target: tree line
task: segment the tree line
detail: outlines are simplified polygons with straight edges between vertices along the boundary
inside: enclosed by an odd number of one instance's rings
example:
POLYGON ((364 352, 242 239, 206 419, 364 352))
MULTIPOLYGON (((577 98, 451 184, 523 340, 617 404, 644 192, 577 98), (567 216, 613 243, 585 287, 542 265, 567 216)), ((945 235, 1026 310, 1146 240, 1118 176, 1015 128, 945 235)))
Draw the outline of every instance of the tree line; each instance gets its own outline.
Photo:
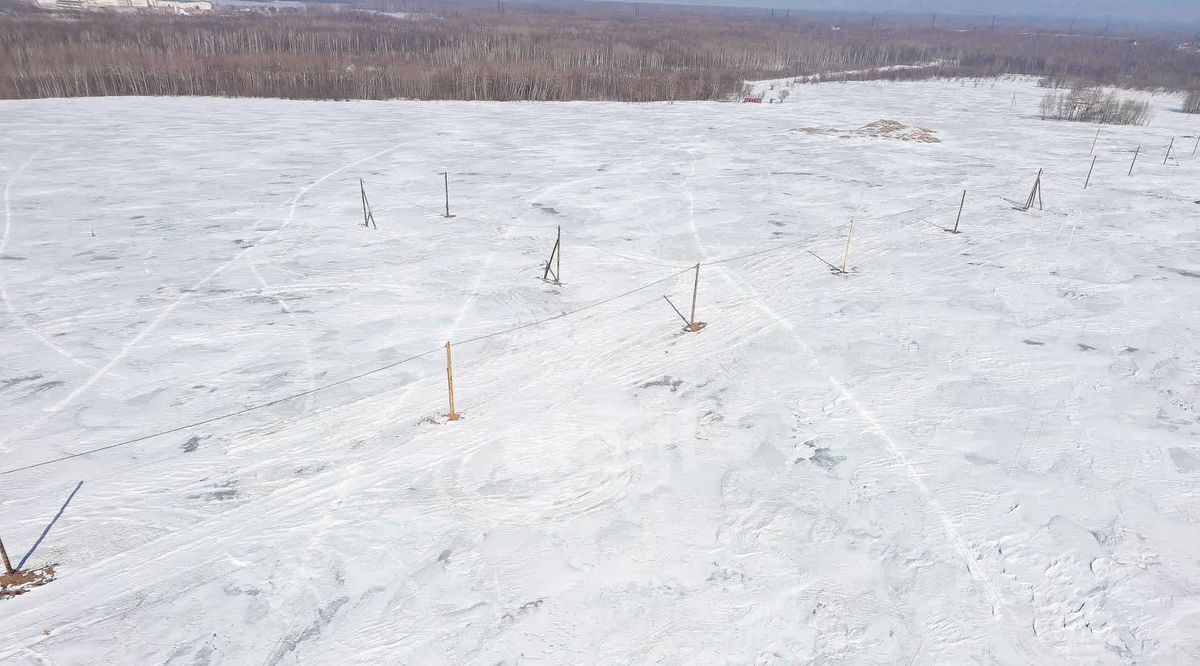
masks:
POLYGON ((0 17, 0 98, 25 98, 124 95, 207 95, 327 99, 609 100, 721 99, 738 93, 743 80, 852 71, 841 78, 915 78, 1020 74, 1065 77, 1095 84, 1200 91, 1200 54, 1173 47, 1166 36, 1147 36, 1135 41, 1099 36, 1064 36, 1003 28, 960 31, 917 25, 844 22, 837 25, 810 17, 770 17, 686 9, 635 16, 612 7, 464 4, 461 12, 439 2, 435 13, 396 18, 380 12, 425 8, 415 3, 374 1, 377 11, 314 9, 304 13, 269 16, 238 14, 197 16, 83 14, 70 19, 30 12, 0 17), (891 65, 937 64, 920 69, 887 70, 891 65))
POLYGON ((1041 100, 1040 109, 1042 120, 1046 119, 1121 125, 1144 125, 1149 121, 1151 114, 1150 104, 1145 100, 1123 99, 1114 92, 1092 87, 1081 87, 1072 89, 1065 93, 1050 91, 1041 100))

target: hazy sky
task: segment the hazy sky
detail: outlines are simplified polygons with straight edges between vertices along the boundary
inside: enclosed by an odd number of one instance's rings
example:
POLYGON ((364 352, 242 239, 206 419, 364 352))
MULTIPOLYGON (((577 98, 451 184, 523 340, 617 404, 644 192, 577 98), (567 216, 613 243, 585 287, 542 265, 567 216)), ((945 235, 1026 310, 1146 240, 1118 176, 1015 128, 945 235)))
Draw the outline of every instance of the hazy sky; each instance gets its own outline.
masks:
POLYGON ((708 4, 790 7, 836 11, 876 11, 931 12, 1010 16, 1019 15, 1100 19, 1110 18, 1193 23, 1200 22, 1200 0, 707 0, 708 4))

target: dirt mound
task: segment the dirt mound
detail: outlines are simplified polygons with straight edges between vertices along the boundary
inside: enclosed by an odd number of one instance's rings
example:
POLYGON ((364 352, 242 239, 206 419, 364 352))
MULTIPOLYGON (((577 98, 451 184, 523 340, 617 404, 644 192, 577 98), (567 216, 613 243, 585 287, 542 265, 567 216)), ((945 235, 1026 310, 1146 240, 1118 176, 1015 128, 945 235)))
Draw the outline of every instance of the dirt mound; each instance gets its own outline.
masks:
POLYGON ((54 580, 55 572, 53 566, 47 566, 39 569, 17 571, 13 573, 0 575, 0 600, 21 595, 33 588, 43 585, 54 580))
POLYGON ((856 129, 843 130, 831 128, 798 128, 790 131, 795 132, 800 132, 812 135, 833 136, 845 139, 855 137, 867 137, 926 143, 940 143, 940 139, 936 135, 936 131, 924 128, 910 127, 900 122, 893 120, 881 119, 856 129))

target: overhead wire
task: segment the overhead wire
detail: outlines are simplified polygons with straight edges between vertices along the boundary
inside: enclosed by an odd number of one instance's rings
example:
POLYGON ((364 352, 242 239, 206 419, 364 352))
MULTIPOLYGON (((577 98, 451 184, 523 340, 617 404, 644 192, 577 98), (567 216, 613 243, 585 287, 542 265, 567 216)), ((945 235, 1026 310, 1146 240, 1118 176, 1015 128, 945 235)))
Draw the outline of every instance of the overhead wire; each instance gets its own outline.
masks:
MULTIPOLYGON (((237 410, 144 435, 30 464, 0 471, 1 476, 37 468, 108 450, 133 444, 236 417, 320 392, 370 376, 428 356, 443 350, 445 346, 439 346, 363 372, 299 392, 237 410)), ((504 329, 462 340, 450 344, 461 346, 497 337, 523 329, 544 324, 596 308, 660 284, 692 270, 688 268, 619 294, 545 318, 508 327, 504 329)))
MULTIPOLYGON (((645 290, 679 276, 701 265, 714 265, 733 262, 767 254, 814 241, 831 234, 842 228, 840 224, 825 231, 803 238, 759 250, 685 266, 627 255, 595 244, 569 230, 562 231, 588 246, 640 264, 657 265, 677 269, 675 273, 602 300, 548 317, 480 335, 454 343, 460 346, 493 338, 581 313, 645 290)), ((323 391, 371 376, 441 351, 444 347, 439 346, 379 367, 299 392, 237 410, 152 433, 26 465, 0 471, 1 476, 37 468, 108 450, 142 442, 159 437, 229 419, 323 391)), ((548 229, 561 228, 561 225, 521 225, 484 220, 468 216, 456 215, 456 219, 501 227, 548 229)), ((890 218, 941 205, 942 201, 938 200, 908 210, 877 216, 879 218, 890 218)), ((398 200, 431 213, 442 213, 436 209, 404 199, 398 200)), ((816 258, 827 264, 825 260, 814 254, 816 258)), ((923 219, 919 221, 936 226, 923 219)))

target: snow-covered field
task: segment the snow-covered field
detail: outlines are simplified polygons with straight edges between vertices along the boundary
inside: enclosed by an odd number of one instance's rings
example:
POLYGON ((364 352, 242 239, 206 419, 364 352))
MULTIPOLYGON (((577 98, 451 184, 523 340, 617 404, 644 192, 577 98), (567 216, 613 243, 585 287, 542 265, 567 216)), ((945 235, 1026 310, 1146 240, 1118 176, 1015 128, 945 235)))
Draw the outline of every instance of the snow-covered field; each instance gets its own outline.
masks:
POLYGON ((1096 127, 1036 119, 1040 91, 1027 81, 798 85, 785 104, 322 103, 215 99, 84 99, 0 102, 0 182, 4 187, 0 329, 0 536, 15 560, 24 555, 79 481, 84 483, 28 565, 56 564, 57 580, 0 604, 0 664, 551 663, 1185 663, 1200 660, 1200 476, 1200 214, 1200 160, 1190 139, 1176 139, 1177 161, 1161 164, 1171 137, 1200 134, 1200 119, 1176 113, 1180 98, 1158 96, 1151 126, 1101 129, 1090 189, 1083 189, 1096 127), (235 412, 427 353, 377 373, 231 418, 31 469, 10 470, 235 412), (446 422, 445 340, 463 341, 600 302, 675 275, 587 311, 454 347, 458 422, 446 422), (856 129, 882 118, 933 131, 940 143, 904 141, 856 129), (686 310, 698 261, 700 333, 684 333, 664 294, 686 310), (538 281, 558 224, 563 227, 562 288, 538 281), (1042 167, 1045 210, 1016 211, 1005 198, 1023 201, 1042 167), (364 178, 379 230, 362 229, 357 178, 364 178), (840 266, 851 217, 850 275, 838 276, 808 251, 840 266), (441 218, 442 170, 450 171, 453 219, 441 218), (960 235, 950 234, 962 191, 968 189, 960 235), (1132 177, 1126 175, 1135 145, 1143 151, 1132 177))

